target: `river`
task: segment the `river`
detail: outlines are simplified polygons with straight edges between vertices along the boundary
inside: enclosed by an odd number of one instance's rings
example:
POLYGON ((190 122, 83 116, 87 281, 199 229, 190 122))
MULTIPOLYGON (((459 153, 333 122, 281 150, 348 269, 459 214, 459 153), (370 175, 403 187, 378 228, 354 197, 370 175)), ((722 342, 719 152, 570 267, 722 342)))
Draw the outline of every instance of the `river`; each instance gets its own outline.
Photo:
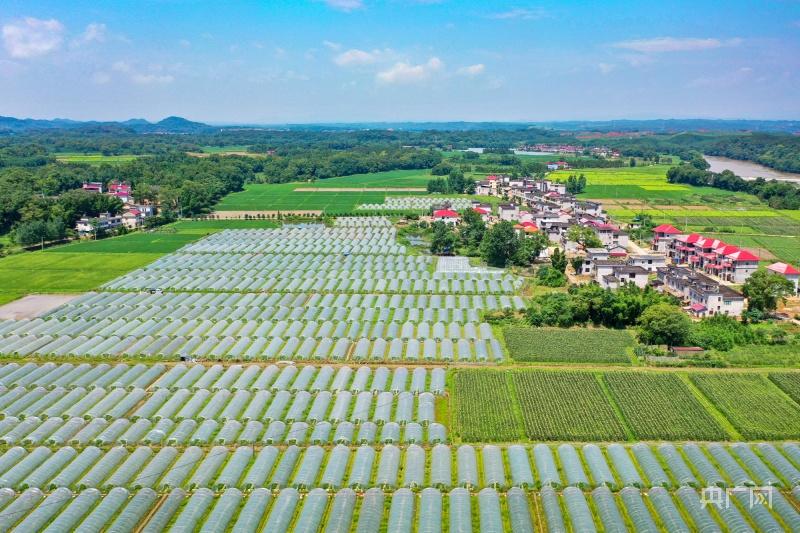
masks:
POLYGON ((723 157, 704 155, 705 160, 710 164, 710 171, 718 173, 726 169, 745 179, 754 179, 758 177, 800 183, 800 174, 780 171, 755 163, 749 161, 737 160, 723 157))

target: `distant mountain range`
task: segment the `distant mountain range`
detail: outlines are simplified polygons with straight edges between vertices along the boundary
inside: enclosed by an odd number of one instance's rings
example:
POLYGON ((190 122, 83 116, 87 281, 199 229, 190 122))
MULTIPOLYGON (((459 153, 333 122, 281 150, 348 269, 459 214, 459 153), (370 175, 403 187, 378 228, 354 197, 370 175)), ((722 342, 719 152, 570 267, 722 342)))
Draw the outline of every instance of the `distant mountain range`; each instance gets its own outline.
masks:
POLYGON ((410 131, 436 130, 445 131, 506 130, 522 130, 534 128, 542 128, 568 132, 636 132, 675 133, 691 131, 736 132, 749 131, 795 133, 800 132, 800 120, 755 120, 699 119, 661 119, 639 120, 521 122, 384 122, 283 124, 250 124, 214 126, 175 116, 171 116, 155 123, 142 119, 131 119, 119 122, 111 121, 78 121, 67 119, 23 119, 0 116, 0 134, 48 130, 79 130, 99 132, 127 131, 131 133, 154 134, 184 134, 207 133, 229 129, 311 130, 315 131, 336 130, 385 130, 390 129, 410 131))
POLYGON ((153 123, 143 119, 132 119, 121 122, 85 121, 77 121, 59 118, 50 120, 34 119, 22 119, 0 116, 0 132, 13 133, 48 130, 125 130, 135 133, 153 133, 178 134, 211 132, 219 130, 219 128, 198 122, 190 121, 184 118, 173 116, 168 117, 160 121, 153 123))

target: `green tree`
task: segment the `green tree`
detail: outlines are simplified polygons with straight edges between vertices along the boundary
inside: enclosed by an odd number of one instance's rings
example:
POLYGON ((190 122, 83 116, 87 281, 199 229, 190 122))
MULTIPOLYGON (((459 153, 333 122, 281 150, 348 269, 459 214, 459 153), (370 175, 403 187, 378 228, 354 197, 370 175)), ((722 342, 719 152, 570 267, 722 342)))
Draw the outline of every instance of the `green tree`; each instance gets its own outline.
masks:
POLYGON ((543 251, 548 247, 549 243, 548 237, 543 232, 536 232, 528 235, 524 234, 520 236, 518 249, 511 259, 512 264, 519 266, 529 266, 533 264, 543 251))
POLYGON ((592 228, 586 226, 572 225, 567 232, 567 240, 578 243, 583 249, 601 247, 602 243, 597 235, 592 228))
POLYGON ((678 307, 670 304, 663 303, 654 305, 645 310, 639 318, 639 341, 645 344, 665 344, 669 346, 683 345, 688 339, 691 333, 692 323, 689 317, 678 307))
POLYGON ((576 275, 580 275, 584 261, 584 259, 581 255, 571 258, 570 263, 576 275))
POLYGON ((519 240, 514 230, 512 223, 508 221, 502 221, 487 230, 480 247, 481 257, 485 260, 488 265, 495 267, 506 267, 519 248, 519 240))
POLYGON ((791 282, 779 274, 763 269, 759 269, 750 276, 745 282, 742 289, 743 294, 748 298, 748 311, 756 310, 764 312, 773 311, 777 308, 779 302, 784 302, 787 296, 792 294, 794 286, 791 282))
POLYGON ((437 221, 432 224, 432 229, 433 231, 430 250, 432 254, 441 255, 451 254, 455 247, 457 239, 455 234, 449 226, 443 222, 437 221))
POLYGON ((480 214, 471 209, 467 209, 462 216, 462 222, 459 233, 461 241, 463 245, 473 250, 478 250, 486 232, 486 226, 480 214))
POLYGON ((561 249, 557 247, 554 251, 551 257, 551 264, 552 268, 561 273, 565 273, 567 265, 567 259, 565 253, 561 249))
POLYGON ((14 234, 14 240, 19 244, 23 246, 27 246, 39 244, 43 247, 45 242, 63 239, 66 235, 66 227, 61 219, 53 219, 49 220, 32 220, 20 223, 15 229, 14 234))

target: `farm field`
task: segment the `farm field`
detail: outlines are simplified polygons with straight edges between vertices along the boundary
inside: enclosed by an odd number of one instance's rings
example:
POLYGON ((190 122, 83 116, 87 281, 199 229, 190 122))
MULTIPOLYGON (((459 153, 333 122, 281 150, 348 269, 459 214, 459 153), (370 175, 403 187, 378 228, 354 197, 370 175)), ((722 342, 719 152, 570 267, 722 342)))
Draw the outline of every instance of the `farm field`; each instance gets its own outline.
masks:
POLYGON ((518 362, 544 362, 587 363, 591 364, 604 363, 629 364, 634 340, 629 331, 621 330, 576 328, 572 329, 550 328, 505 327, 503 331, 507 348, 512 359, 518 362))
MULTIPOLYGON (((509 412, 520 413, 523 433, 531 440, 561 440, 574 441, 643 439, 652 440, 728 440, 735 437, 736 430, 747 439, 791 439, 800 437, 800 407, 760 374, 745 374, 722 370, 706 373, 682 373, 703 393, 698 400, 679 375, 667 372, 598 370, 588 371, 516 369, 507 371, 511 379, 509 397, 503 404, 509 412), (719 419, 707 406, 714 406, 724 417, 719 419), (759 410, 753 402, 763 403, 767 406, 759 410)), ((481 403, 479 390, 503 387, 494 375, 500 372, 488 369, 481 371, 456 370, 451 393, 454 408, 452 414, 454 434, 466 441, 469 436, 478 436, 473 442, 499 442, 489 438, 502 418, 503 434, 512 434, 513 418, 501 412, 493 402, 481 403), (466 380, 456 377, 463 372, 474 372, 466 380), (460 429, 470 423, 468 432, 460 429), (471 412, 461 410, 466 404, 471 412)), ((794 383, 798 378, 794 374, 784 379, 784 383, 794 383)))
POLYGON ((724 352, 713 352, 714 356, 723 360, 729 365, 737 367, 778 367, 793 368, 800 367, 800 346, 791 344, 785 345, 754 345, 734 346, 731 350, 724 352))
MULTIPOLYGON (((313 186, 316 184, 300 183, 290 183, 286 184, 249 184, 245 186, 245 190, 227 195, 215 207, 216 211, 288 211, 317 210, 329 213, 349 213, 362 203, 382 203, 387 194, 393 193, 377 192, 295 192, 296 188, 313 186)), ((414 193, 403 192, 397 194, 410 195, 414 193)))
POLYGON ((160 253, 98 253, 37 251, 0 258, 0 295, 21 295, 35 293, 83 292, 94 288, 108 281, 149 263, 160 257, 160 253))
POLYGON ((520 436, 520 423, 513 409, 509 405, 509 400, 512 396, 507 379, 507 374, 499 372, 483 372, 479 370, 464 370, 454 374, 454 388, 465 392, 456 396, 459 405, 450 407, 458 415, 454 421, 454 430, 464 441, 473 442, 516 441, 520 436))
POLYGON ((800 373, 769 373, 769 379, 774 383, 796 402, 800 404, 800 373))
POLYGON ((728 437, 726 433, 677 375, 665 373, 625 372, 609 372, 604 375, 604 379, 612 396, 619 407, 623 417, 636 438, 644 440, 664 439, 669 440, 684 440, 688 439, 709 440, 724 440, 728 437))
POLYGON ((331 188, 387 188, 396 187, 400 188, 415 187, 425 188, 428 182, 435 177, 427 170, 412 169, 414 170, 398 170, 351 175, 318 180, 307 185, 308 187, 331 188))
POLYGON ((98 240, 79 241, 38 251, 16 254, 0 259, 0 304, 8 302, 27 294, 38 293, 82 292, 93 289, 110 280, 149 263, 211 233, 226 229, 269 228, 276 227, 278 222, 265 220, 209 220, 205 221, 180 221, 153 232, 135 232, 121 236, 98 240))
MULTIPOLYGON (((626 439, 626 433, 601 387, 598 374, 586 372, 550 371, 519 371, 512 374, 512 380, 526 435, 530 440, 603 441, 626 439)), ((471 391, 455 389, 454 394, 464 393, 469 395, 471 391)))
POLYGON ((800 406, 787 397, 763 375, 757 374, 729 373, 717 373, 713 374, 690 374, 691 380, 700 390, 726 417, 746 439, 780 439, 800 437, 800 406))
POLYGON ((65 152, 54 154, 57 161, 68 163, 79 163, 96 165, 105 164, 118 164, 132 161, 142 156, 130 154, 126 155, 114 155, 92 154, 88 154, 65 152))

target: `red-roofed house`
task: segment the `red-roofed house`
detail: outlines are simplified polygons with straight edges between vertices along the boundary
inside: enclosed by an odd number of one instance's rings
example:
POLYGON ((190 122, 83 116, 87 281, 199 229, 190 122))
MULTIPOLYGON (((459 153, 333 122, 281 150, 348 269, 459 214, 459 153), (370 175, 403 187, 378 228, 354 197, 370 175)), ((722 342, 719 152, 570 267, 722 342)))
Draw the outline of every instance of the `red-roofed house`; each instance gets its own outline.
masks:
POLYGON ((525 221, 515 225, 514 228, 517 233, 518 234, 522 233, 526 234, 530 234, 538 232, 539 230, 538 226, 534 223, 529 221, 525 221))
POLYGON ((652 248, 657 251, 662 253, 666 253, 673 239, 682 232, 670 224, 662 224, 653 229, 654 236, 651 245, 652 248))
POLYGON ((102 193, 103 191, 103 184, 100 182, 84 182, 82 185, 82 189, 87 192, 102 193))
POLYGON ((459 222, 459 217, 458 213, 452 210, 448 209, 441 209, 433 212, 432 221, 435 222, 440 221, 446 224, 455 225, 459 222))
POLYGON ((795 294, 800 294, 800 270, 787 263, 778 262, 768 266, 767 269, 783 276, 794 284, 795 288, 795 294))
POLYGON ((108 190, 108 194, 120 198, 121 201, 126 204, 133 202, 133 197, 131 187, 129 184, 118 181, 114 181, 109 184, 108 190))
POLYGON ((487 208, 483 207, 473 207, 473 211, 480 215, 481 219, 485 222, 488 222, 491 214, 491 210, 487 208))
POLYGON ((723 268, 721 275, 722 278, 735 283, 743 283, 758 269, 759 257, 745 250, 740 250, 726 255, 720 264, 723 268))

